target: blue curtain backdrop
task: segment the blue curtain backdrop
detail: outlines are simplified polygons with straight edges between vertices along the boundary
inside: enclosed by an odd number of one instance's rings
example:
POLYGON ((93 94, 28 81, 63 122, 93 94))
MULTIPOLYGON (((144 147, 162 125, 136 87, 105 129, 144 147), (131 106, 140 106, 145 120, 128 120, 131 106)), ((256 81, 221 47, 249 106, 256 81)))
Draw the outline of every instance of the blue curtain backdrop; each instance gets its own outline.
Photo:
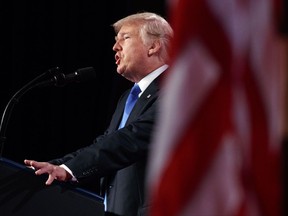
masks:
POLYGON ((44 0, 38 1, 24 0, 1 2, 1 48, 0 111, 2 116, 5 107, 12 95, 28 82, 37 76, 51 68, 57 66, 61 68, 65 74, 71 73, 80 68, 90 66, 94 67, 97 73, 97 79, 86 83, 70 84, 63 88, 51 87, 46 87, 34 89, 26 93, 14 108, 6 131, 7 139, 4 148, 3 156, 12 160, 22 163, 25 158, 45 161, 57 157, 91 143, 97 135, 103 133, 109 122, 118 99, 123 90, 131 86, 132 84, 117 74, 112 48, 115 35, 111 24, 124 16, 141 11, 150 11, 158 13, 166 17, 166 7, 164 1, 156 0, 126 0, 117 1, 107 0, 103 1, 87 0, 58 1, 44 0))

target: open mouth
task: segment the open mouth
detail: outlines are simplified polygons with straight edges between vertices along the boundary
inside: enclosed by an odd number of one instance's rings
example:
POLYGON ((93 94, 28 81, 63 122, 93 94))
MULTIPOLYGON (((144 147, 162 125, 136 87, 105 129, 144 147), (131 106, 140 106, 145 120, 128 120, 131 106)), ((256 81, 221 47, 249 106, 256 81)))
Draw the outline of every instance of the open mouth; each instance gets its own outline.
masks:
POLYGON ((118 66, 120 63, 120 59, 119 55, 116 54, 115 57, 116 62, 115 62, 118 66))

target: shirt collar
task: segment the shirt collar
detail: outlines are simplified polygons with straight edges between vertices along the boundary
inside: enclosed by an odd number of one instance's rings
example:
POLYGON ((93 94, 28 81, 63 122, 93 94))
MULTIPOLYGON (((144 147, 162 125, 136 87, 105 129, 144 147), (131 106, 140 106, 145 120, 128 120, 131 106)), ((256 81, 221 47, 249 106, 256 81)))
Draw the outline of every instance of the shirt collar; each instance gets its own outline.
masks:
POLYGON ((138 84, 141 90, 141 94, 140 92, 139 97, 146 89, 155 78, 156 78, 169 67, 167 66, 169 65, 165 64, 163 65, 150 73, 139 81, 137 84, 138 84))

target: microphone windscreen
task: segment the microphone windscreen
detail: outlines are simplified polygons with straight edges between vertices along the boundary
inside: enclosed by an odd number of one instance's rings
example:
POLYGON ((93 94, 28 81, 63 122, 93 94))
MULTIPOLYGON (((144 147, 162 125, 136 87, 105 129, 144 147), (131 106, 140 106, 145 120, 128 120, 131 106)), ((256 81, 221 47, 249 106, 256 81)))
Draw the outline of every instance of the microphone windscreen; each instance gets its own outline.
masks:
POLYGON ((90 79, 95 79, 96 77, 96 73, 93 67, 87 67, 79 69, 75 72, 78 74, 77 77, 77 81, 80 82, 84 82, 92 80, 90 79))

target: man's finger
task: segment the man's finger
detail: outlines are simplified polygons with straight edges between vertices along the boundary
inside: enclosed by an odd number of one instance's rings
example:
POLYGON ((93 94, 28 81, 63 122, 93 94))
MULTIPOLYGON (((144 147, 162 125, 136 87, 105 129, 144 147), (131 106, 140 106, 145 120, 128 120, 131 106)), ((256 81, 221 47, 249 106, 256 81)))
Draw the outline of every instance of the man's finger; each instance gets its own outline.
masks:
POLYGON ((35 173, 36 175, 40 175, 45 173, 50 174, 53 172, 53 167, 51 166, 42 166, 44 167, 39 168, 41 167, 37 167, 38 169, 35 173))
POLYGON ((25 159, 24 162, 25 164, 31 166, 32 160, 29 160, 25 159))
POLYGON ((53 175, 50 174, 45 184, 47 185, 51 185, 54 180, 55 179, 53 175))

